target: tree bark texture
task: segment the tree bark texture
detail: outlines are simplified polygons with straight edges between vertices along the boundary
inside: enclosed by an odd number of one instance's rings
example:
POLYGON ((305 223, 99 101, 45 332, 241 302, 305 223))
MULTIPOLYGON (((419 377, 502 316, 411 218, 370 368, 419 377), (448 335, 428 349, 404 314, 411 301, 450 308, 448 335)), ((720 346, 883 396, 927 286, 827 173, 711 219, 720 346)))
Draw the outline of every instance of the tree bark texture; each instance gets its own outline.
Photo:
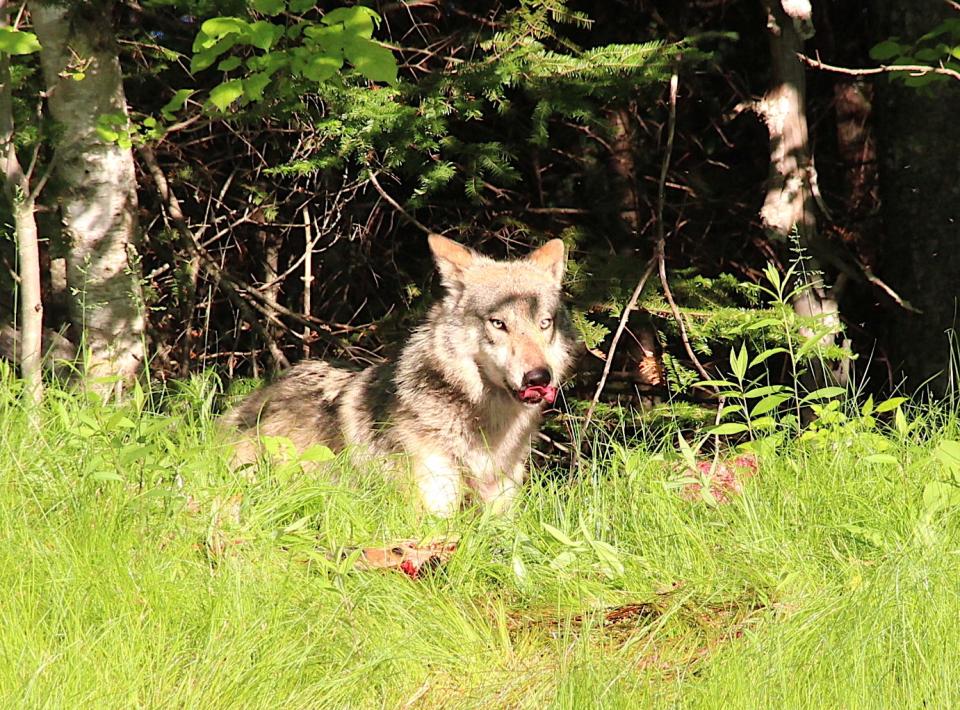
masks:
MULTIPOLYGON (((640 195, 637 182, 636 149, 636 128, 632 107, 614 109, 608 113, 612 131, 609 163, 613 186, 620 193, 621 205, 620 216, 633 238, 633 246, 639 249, 642 231, 640 195)), ((661 347, 655 326, 647 313, 635 311, 628 320, 626 346, 617 360, 624 360, 619 369, 631 377, 632 384, 638 395, 641 406, 647 409, 662 402, 663 398, 660 394, 666 383, 661 347)))
MULTIPOLYGON (((814 191, 816 178, 810 153, 806 109, 805 69, 797 57, 805 40, 813 34, 809 3, 799 0, 762 0, 767 16, 767 30, 771 54, 772 79, 770 88, 759 103, 757 109, 768 129, 770 144, 770 169, 766 196, 760 215, 764 226, 772 239, 781 243, 788 242, 795 229, 801 247, 806 251, 805 267, 807 288, 793 299, 794 310, 800 315, 818 320, 821 327, 830 327, 834 332, 839 330, 838 306, 835 298, 823 280, 821 266, 813 250, 817 241, 816 201, 814 191)), ((823 338, 825 344, 833 341, 834 335, 832 331, 823 338)))
MULTIPOLYGON (((4 175, 4 192, 12 208, 18 259, 20 332, 17 341, 16 355, 29 400, 35 404, 41 402, 43 390, 41 363, 42 351, 43 306, 41 296, 38 230, 29 176, 25 174, 16 152, 9 55, 4 54, 0 59, 0 138, 4 175)), ((5 16, 0 22, 1 27, 7 25, 5 16)), ((5 9, 0 2, 0 11, 5 9)))
MULTIPOLYGON (((880 146, 880 185, 884 238, 879 275, 922 313, 917 314, 901 309, 893 313, 888 322, 891 359, 908 375, 908 387, 915 387, 931 378, 929 387, 938 396, 956 390, 956 372, 950 377, 951 350, 947 332, 957 328, 960 286, 960 155, 951 148, 960 124, 960 88, 955 81, 946 81, 918 90, 884 77, 877 83, 877 117, 880 146)), ((880 23, 876 41, 896 35, 906 42, 920 37, 946 19, 960 17, 959 13, 940 0, 914 0, 908 3, 885 0, 874 1, 880 23)))
POLYGON ((34 28, 42 47, 41 60, 48 93, 49 112, 61 128, 56 147, 56 172, 62 185, 59 201, 65 236, 69 243, 67 274, 71 297, 71 320, 76 331, 82 335, 89 367, 88 376, 119 376, 120 383, 135 376, 143 365, 144 312, 139 261, 136 256, 137 206, 135 169, 131 150, 101 137, 96 130, 101 115, 128 116, 121 74, 110 18, 111 2, 104 0, 62 3, 32 1, 29 5, 34 28))

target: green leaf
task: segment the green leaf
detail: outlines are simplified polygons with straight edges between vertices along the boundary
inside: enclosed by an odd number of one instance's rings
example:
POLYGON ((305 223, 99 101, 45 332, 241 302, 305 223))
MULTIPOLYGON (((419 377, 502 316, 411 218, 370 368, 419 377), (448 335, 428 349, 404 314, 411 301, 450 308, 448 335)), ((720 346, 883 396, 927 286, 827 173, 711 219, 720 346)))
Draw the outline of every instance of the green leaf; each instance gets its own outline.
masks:
POLYGON ((729 359, 731 370, 738 380, 742 380, 746 374, 748 362, 748 356, 745 344, 742 344, 738 353, 731 349, 729 355, 729 359))
POLYGON ((772 429, 776 427, 777 422, 772 416, 763 416, 752 420, 751 421, 751 425, 754 431, 761 429, 772 429))
POLYGON ((315 445, 308 448, 299 455, 299 460, 303 462, 325 462, 336 458, 335 454, 329 447, 322 445, 315 445))
POLYGON ((321 18, 321 22, 326 25, 343 24, 346 32, 369 39, 371 39, 375 23, 379 24, 380 18, 376 12, 364 6, 357 5, 350 7, 341 7, 327 13, 321 18))
POLYGON ((251 26, 243 19, 235 17, 216 17, 206 20, 201 26, 200 31, 211 38, 218 39, 230 34, 235 34, 246 35, 251 26))
POLYGON ((293 13, 302 13, 314 8, 317 4, 317 0, 289 0, 289 10, 293 13))
POLYGON ((907 401, 907 397, 895 397, 886 400, 875 407, 876 413, 882 413, 894 410, 902 404, 907 401))
POLYGON ((285 0, 252 0, 251 7, 257 12, 265 15, 272 16, 277 15, 284 11, 285 4, 285 0))
POLYGON ((927 47, 929 48, 923 48, 916 52, 915 57, 918 60, 923 63, 930 63, 938 60, 944 53, 937 49, 927 47))
POLYGON ((698 385, 708 387, 737 387, 736 383, 731 382, 727 380, 719 379, 712 380, 706 380, 697 382, 698 385))
POLYGON ((192 45, 192 52, 196 53, 201 50, 210 48, 215 44, 217 40, 211 37, 202 31, 198 31, 192 45))
POLYGON ((786 392, 787 388, 783 385, 768 385, 751 389, 744 393, 744 397, 748 399, 754 399, 769 396, 767 395, 786 392))
POLYGON ((742 423, 728 422, 711 428, 707 430, 709 434, 718 436, 734 434, 743 432, 748 429, 747 425, 742 423))
POLYGON ((98 471, 93 473, 91 477, 95 480, 100 481, 106 481, 123 482, 125 479, 118 473, 114 471, 98 471))
POLYGON ((773 318, 763 318, 747 326, 744 330, 748 331, 770 327, 783 325, 780 320, 773 318))
POLYGON ((769 261, 763 272, 768 281, 779 294, 782 284, 781 276, 776 266, 769 261))
POLYGON ((512 560, 512 567, 514 574, 518 581, 522 582, 526 580, 527 574, 525 565, 522 559, 517 555, 513 555, 512 560))
POLYGON ((831 399, 843 395, 846 391, 846 389, 838 386, 828 386, 813 391, 808 394, 801 400, 801 404, 827 399, 831 399))
POLYGON ((145 460, 149 457, 151 459, 156 452, 154 445, 137 445, 125 447, 120 453, 117 458, 118 462, 123 466, 127 466, 135 462, 145 460))
POLYGON ((929 517, 940 511, 960 506, 960 487, 947 482, 939 481, 934 481, 927 484, 924 488, 922 497, 924 514, 929 517))
POLYGON ((217 41, 214 45, 195 54, 191 60, 190 71, 193 73, 204 70, 212 65, 220 55, 232 48, 236 43, 237 39, 237 35, 229 35, 217 41))
POLYGON ((796 354, 796 359, 800 360, 819 345, 825 336, 833 332, 834 328, 830 326, 825 326, 816 331, 801 345, 796 354))
POLYGON ((239 79, 234 79, 220 84, 212 89, 209 96, 211 102, 222 112, 226 110, 229 105, 243 94, 243 81, 239 79))
POLYGON ((188 98, 193 94, 193 90, 189 89, 182 89, 177 91, 168 103, 161 108, 161 113, 166 117, 171 118, 173 114, 181 109, 188 98))
POLYGON ((227 58, 220 62, 218 66, 218 70, 225 72, 231 71, 241 65, 241 58, 236 56, 232 56, 227 58))
POLYGON ((550 567, 555 570, 561 570, 565 568, 575 561, 576 556, 573 552, 566 550, 557 555, 549 564, 550 567))
POLYGON ((34 53, 40 50, 41 46, 35 34, 27 32, 16 30, 9 27, 0 27, 0 52, 12 55, 25 55, 34 53))
POLYGON ((786 394, 774 394, 763 399, 754 407, 751 413, 751 417, 756 417, 767 413, 775 409, 785 402, 790 399, 790 395, 786 394))
POLYGON ((250 26, 250 30, 248 34, 248 42, 255 47, 267 52, 282 35, 284 31, 282 27, 269 22, 261 21, 257 21, 250 26))
POLYGON ((877 61, 886 61, 903 53, 906 47, 892 40, 886 40, 879 43, 872 48, 869 53, 870 57, 877 61))
POLYGON ((625 567, 620 558, 619 552, 611 544, 597 540, 593 540, 590 544, 599 560, 606 568, 605 574, 610 577, 615 577, 622 576, 625 571, 625 567))
POLYGON ((243 79, 243 85, 244 95, 251 101, 260 101, 263 97, 263 92, 267 85, 269 85, 271 80, 271 75, 266 72, 257 72, 243 79))
POLYGON ((109 143, 116 142, 120 136, 119 132, 103 124, 97 124, 95 129, 100 138, 109 143))
POLYGON ((562 544, 569 547, 579 547, 579 545, 563 532, 557 528, 545 522, 541 525, 550 535, 562 544))
POLYGON ((934 451, 934 455, 956 478, 960 470, 960 442, 949 440, 944 440, 939 443, 934 451))
POLYGON ((904 85, 913 88, 919 88, 938 82, 943 82, 946 78, 933 72, 929 72, 919 75, 913 75, 909 76, 903 80, 904 85))
MULTIPOLYGON (((291 459, 296 458, 296 447, 290 438, 283 436, 262 436, 261 439, 264 449, 271 457, 291 459)), ((275 473, 280 470, 279 466, 275 471, 275 473)))
POLYGON ((906 435, 909 431, 910 427, 902 408, 901 407, 897 407, 894 418, 896 430, 902 435, 906 435))
POLYGON ((729 404, 724 406, 720 414, 721 418, 726 418, 734 414, 737 414, 745 410, 743 406, 739 404, 729 405, 729 404))
POLYGON ((695 471, 697 467, 696 457, 693 450, 687 441, 686 441, 681 432, 678 431, 677 434, 680 451, 684 461, 690 469, 695 471))
POLYGON ((336 72, 340 70, 343 64, 343 58, 337 55, 321 54, 316 54, 309 59, 302 71, 302 75, 311 80, 318 82, 323 82, 331 78, 336 72))
POLYGON ((748 367, 750 368, 763 362, 767 359, 777 354, 788 352, 784 347, 775 347, 763 351, 753 358, 750 362, 748 367))
POLYGON ((397 83, 397 66, 395 57, 391 51, 370 40, 359 40, 348 42, 344 48, 345 56, 362 75, 370 81, 386 83, 392 85, 397 83))

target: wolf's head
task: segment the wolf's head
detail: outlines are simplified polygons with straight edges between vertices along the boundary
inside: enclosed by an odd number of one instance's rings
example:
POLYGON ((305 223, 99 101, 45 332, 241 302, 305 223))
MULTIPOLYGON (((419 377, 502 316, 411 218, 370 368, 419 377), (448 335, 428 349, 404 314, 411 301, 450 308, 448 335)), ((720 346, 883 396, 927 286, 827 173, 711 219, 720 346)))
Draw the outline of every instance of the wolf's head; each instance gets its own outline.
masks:
POLYGON ((482 378, 489 384, 507 391, 522 402, 532 405, 545 401, 552 403, 558 383, 571 367, 574 339, 567 314, 561 302, 565 259, 564 245, 560 239, 551 240, 524 259, 513 261, 498 261, 482 256, 459 244, 443 237, 432 235, 428 241, 445 288, 444 309, 456 322, 461 335, 453 346, 461 354, 472 358, 482 378))

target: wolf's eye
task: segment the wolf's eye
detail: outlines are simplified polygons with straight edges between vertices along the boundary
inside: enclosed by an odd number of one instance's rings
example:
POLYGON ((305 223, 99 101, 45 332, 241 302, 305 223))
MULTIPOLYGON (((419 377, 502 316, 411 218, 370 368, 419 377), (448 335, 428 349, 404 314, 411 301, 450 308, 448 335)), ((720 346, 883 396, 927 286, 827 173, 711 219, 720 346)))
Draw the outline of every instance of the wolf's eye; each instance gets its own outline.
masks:
POLYGON ((553 319, 548 317, 541 320, 539 325, 542 330, 546 330, 550 328, 553 324, 553 319))
POLYGON ((506 325, 502 320, 495 318, 491 318, 489 321, 492 326, 496 329, 501 330, 506 330, 506 325))

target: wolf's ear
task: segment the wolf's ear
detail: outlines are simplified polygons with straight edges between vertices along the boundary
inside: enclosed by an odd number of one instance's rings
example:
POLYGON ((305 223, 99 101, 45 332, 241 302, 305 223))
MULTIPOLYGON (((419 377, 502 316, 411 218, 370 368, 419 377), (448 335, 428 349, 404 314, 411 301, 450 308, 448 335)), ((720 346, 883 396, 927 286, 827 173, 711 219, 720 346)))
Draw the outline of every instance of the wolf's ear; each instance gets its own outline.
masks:
POLYGON ((428 242, 441 276, 442 283, 450 289, 461 285, 463 272, 473 263, 476 255, 473 251, 456 242, 436 234, 430 234, 428 238, 428 242))
POLYGON ((528 256, 528 260, 534 264, 547 271, 555 280, 558 284, 561 283, 565 272, 565 247, 562 239, 553 239, 548 242, 533 252, 528 256))

